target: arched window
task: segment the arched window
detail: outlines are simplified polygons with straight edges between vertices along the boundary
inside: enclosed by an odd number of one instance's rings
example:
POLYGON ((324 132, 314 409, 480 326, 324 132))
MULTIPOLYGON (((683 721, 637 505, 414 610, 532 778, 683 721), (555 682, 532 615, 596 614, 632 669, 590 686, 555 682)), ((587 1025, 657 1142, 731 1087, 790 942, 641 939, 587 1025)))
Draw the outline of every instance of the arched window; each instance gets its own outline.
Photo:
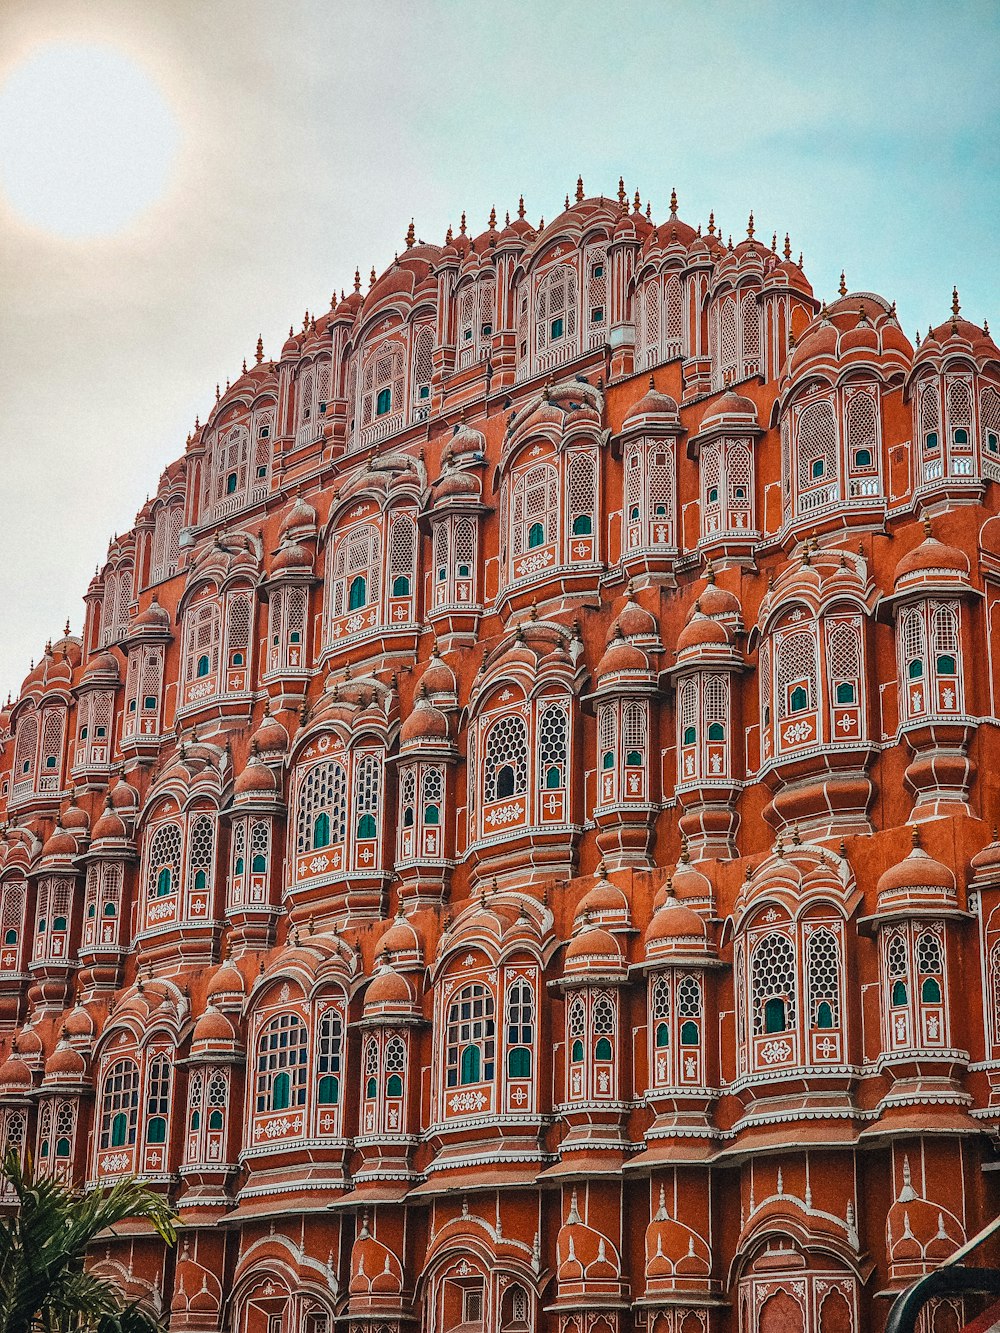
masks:
POLYGON ((944 961, 940 938, 933 931, 924 931, 917 938, 915 952, 920 989, 920 999, 922 1003, 937 1005, 942 1002, 943 992, 944 961))
MULTIPOLYGON (((510 524, 511 551, 515 562, 526 552, 559 541, 559 504, 560 498, 559 475, 555 467, 547 463, 539 463, 514 478, 511 493, 510 524)), ((513 577, 538 572, 534 566, 519 573, 516 562, 513 577)))
POLYGON ((171 1065, 167 1055, 160 1055, 153 1058, 150 1062, 147 1073, 145 1140, 147 1144, 162 1144, 166 1142, 170 1102, 171 1065))
POLYGON ((777 1033, 793 1030, 796 1022, 795 954, 792 942, 786 935, 775 932, 764 937, 754 947, 750 963, 753 1024, 754 1034, 777 1033))
POLYGON ((255 1107, 258 1114, 304 1106, 306 1101, 308 1046, 307 1028, 301 1018, 293 1013, 283 1013, 269 1020, 258 1037, 257 1052, 255 1107))
POLYGON ((139 1070, 135 1060, 124 1058, 115 1061, 107 1071, 103 1084, 101 1110, 100 1148, 133 1146, 136 1141, 139 1098, 139 1070))
POLYGON ((189 891, 204 891, 211 888, 215 843, 215 821, 210 815, 203 813, 194 817, 189 829, 188 852, 188 871, 189 891))
POLYGON ((897 933, 889 941, 886 956, 890 995, 890 1004, 895 1008, 906 1006, 909 998, 909 961, 906 940, 904 935, 897 933))
POLYGON ((566 786, 566 769, 568 758, 568 713, 561 704, 546 706, 541 712, 538 723, 540 785, 545 789, 558 789, 566 786))
POLYGON ((180 826, 174 823, 167 823, 156 828, 149 845, 149 856, 147 876, 147 891, 149 897, 163 897, 175 892, 179 882, 182 835, 180 826))
MULTIPOLYGON (((597 466, 594 457, 589 454, 578 454, 569 461, 566 490, 570 533, 575 536, 592 535, 596 523, 597 487, 597 466)), ((592 551, 588 544, 586 558, 592 558, 592 551)), ((574 553, 571 546, 571 559, 574 553)))
MULTIPOLYGON (((405 1042, 399 1034, 393 1034, 386 1043, 384 1063, 386 1097, 399 1098, 403 1096, 407 1059, 405 1042)), ((394 1127, 390 1120, 390 1127, 399 1128, 398 1122, 394 1127)))
POLYGON ((370 753, 361 753, 357 760, 354 779, 354 814, 357 820, 357 838, 362 839, 372 839, 378 836, 378 815, 380 811, 382 795, 382 762, 380 754, 370 753))
POLYGON ((296 820, 296 849, 299 854, 344 842, 346 834, 346 810, 347 778, 344 764, 331 758, 314 765, 304 775, 298 790, 296 820))
POLYGON ((411 417, 415 420, 425 419, 430 404, 433 368, 434 328, 432 324, 425 324, 414 328, 412 336, 412 386, 411 417))
POLYGON ((923 679, 925 672, 926 650, 926 635, 923 615, 918 608, 909 608, 903 612, 901 623, 904 667, 906 680, 911 681, 923 679))
POLYGON ((495 720, 490 726, 485 738, 483 771, 484 799, 487 803, 525 793, 527 786, 527 728, 524 718, 517 714, 507 714, 495 720))
POLYGON ((361 367, 359 379, 359 404, 356 410, 356 425, 361 431, 360 444, 378 438, 384 433, 383 428, 389 418, 394 421, 403 410, 404 368, 405 364, 404 349, 399 341, 391 338, 367 350, 361 367))
POLYGON ((569 1004, 567 1025, 570 1042, 570 1059, 573 1064, 581 1064, 585 1058, 585 1050, 583 1040, 587 1030, 586 1005, 582 996, 576 994, 569 1004))
POLYGON ((809 1000, 810 1026, 815 1029, 832 1029, 840 1026, 840 947, 836 935, 826 926, 813 931, 808 937, 806 948, 806 972, 809 1000))
POLYGON ((565 346, 569 352, 575 346, 578 299, 576 268, 570 264, 559 264, 542 277, 537 288, 536 303, 536 350, 540 352, 565 346))
POLYGON ((680 1043, 682 1047, 696 1046, 700 1043, 703 1014, 703 998, 701 981, 696 975, 686 974, 679 979, 677 989, 677 1005, 680 1043))
POLYGON ((793 632, 780 640, 775 653, 775 663, 777 679, 779 716, 786 717, 815 707, 817 682, 816 641, 812 631, 805 629, 793 632))
POLYGON ((495 1072, 495 1019, 494 997, 489 987, 482 983, 473 983, 463 987, 453 999, 448 1010, 446 1037, 446 1083, 449 1088, 472 1083, 491 1082, 495 1072))
POLYGON ((940 444, 940 400, 938 384, 934 381, 925 385, 919 392, 917 399, 919 422, 919 435, 925 455, 936 455, 940 444))
POLYGON ((650 1002, 654 1045, 657 1050, 665 1050, 671 1046, 670 1024, 671 1016, 671 983, 667 976, 660 974, 653 980, 650 1002))
MULTIPOLYGON (((833 405, 829 400, 822 400, 805 407, 798 419, 797 434, 798 468, 798 479, 800 490, 806 492, 821 485, 827 486, 838 481, 838 437, 833 405)), ((835 492, 824 493, 823 501, 835 498, 835 492)))
POLYGON ((410 595, 415 575, 416 551, 416 531, 414 521, 410 514, 397 514, 392 520, 389 530, 388 551, 389 585, 392 597, 404 597, 410 595))
MULTIPOLYGON (((862 643, 860 626, 842 621, 833 625, 827 636, 827 669, 832 691, 832 701, 836 706, 859 704, 862 673, 862 643)), ((856 732, 839 732, 835 724, 831 729, 831 739, 856 739, 856 732)))
MULTIPOLYGON (((222 621, 220 604, 215 597, 209 596, 191 605, 184 614, 186 637, 186 665, 185 678, 187 682, 202 680, 218 672, 222 621)), ((184 700, 189 703, 190 698, 203 697, 199 693, 184 700)))
MULTIPOLYGON (((879 438, 879 400, 877 392, 859 391, 848 399, 845 412, 846 420, 847 454, 849 469, 853 472, 870 472, 877 469, 879 438)), ((863 482, 851 488, 851 494, 872 495, 878 493, 877 482, 863 482)))
MULTIPOLYGON (((380 529, 375 523, 363 523, 337 536, 329 549, 327 560, 327 584, 333 595, 329 608, 333 620, 379 602, 381 585, 382 558, 380 529)), ((327 643, 334 638, 328 626, 327 643)), ((347 632, 353 632, 348 624, 347 632)))
POLYGON ((508 1050, 508 1075, 513 1078, 529 1078, 531 1073, 534 1036, 534 995, 530 984, 525 980, 518 980, 510 988, 507 995, 506 1038, 508 1050))
POLYGON ((322 1105, 337 1105, 340 1099, 343 1021, 339 1012, 332 1008, 325 1011, 320 1021, 317 1046, 317 1102, 322 1105))

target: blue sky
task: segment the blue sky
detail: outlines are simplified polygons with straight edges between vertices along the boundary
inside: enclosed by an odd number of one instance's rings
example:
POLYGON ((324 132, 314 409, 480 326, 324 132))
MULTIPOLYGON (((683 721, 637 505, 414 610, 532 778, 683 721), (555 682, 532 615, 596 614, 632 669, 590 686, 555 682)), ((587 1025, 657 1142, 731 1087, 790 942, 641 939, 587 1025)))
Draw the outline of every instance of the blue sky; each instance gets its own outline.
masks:
POLYGON ((151 119, 147 144, 168 162, 163 195, 121 232, 91 240, 60 237, 26 224, 4 192, 4 121, 0 115, 0 437, 8 504, 0 535, 0 595, 6 618, 0 645, 0 689, 17 688, 29 662, 69 616, 79 629, 82 593, 112 531, 123 531, 190 429, 262 333, 270 354, 306 309, 324 308, 333 289, 390 262, 413 215, 419 236, 439 241, 464 208, 478 230, 495 204, 501 217, 523 191, 531 220, 554 217, 581 172, 589 193, 614 193, 620 173, 663 218, 673 186, 687 221, 704 223, 713 208, 725 234, 742 235, 751 208, 761 237, 788 232, 820 297, 834 296, 842 267, 851 286, 894 297, 908 333, 944 319, 957 283, 966 315, 1000 326, 1000 267, 996 259, 1000 202, 1000 4, 566 3, 512 1, 490 8, 452 0, 240 0, 88 0, 7 0, 0 11, 0 92, 24 61, 53 41, 110 45, 136 63, 155 84, 172 117, 168 154, 151 119))

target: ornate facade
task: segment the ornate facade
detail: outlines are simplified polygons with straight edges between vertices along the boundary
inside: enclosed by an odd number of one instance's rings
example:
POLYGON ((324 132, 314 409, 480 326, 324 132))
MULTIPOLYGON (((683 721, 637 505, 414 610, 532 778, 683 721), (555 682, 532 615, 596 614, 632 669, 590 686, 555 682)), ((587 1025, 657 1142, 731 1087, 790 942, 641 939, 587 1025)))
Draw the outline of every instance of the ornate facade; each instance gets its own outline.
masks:
MULTIPOLYGON (((671 214, 657 227, 637 200, 585 197, 582 184, 557 220, 534 228, 523 215, 426 245, 412 231, 394 265, 294 331, 274 361, 258 355, 224 391, 87 589, 83 632, 50 644, 0 718, 4 825, 0 847, 0 1135, 81 1186, 135 1172, 175 1200, 184 1225, 174 1252, 138 1226, 109 1240, 93 1262, 189 1333, 631 1333, 856 1333, 881 1327, 892 1293, 954 1251, 997 1211, 991 1169, 1000 1116, 1000 752, 1000 350, 958 307, 914 347, 883 296, 846 290, 824 306, 791 255, 748 234, 736 246, 671 214)), ((960 1310, 941 1306, 932 1333, 956 1328, 960 1310)))

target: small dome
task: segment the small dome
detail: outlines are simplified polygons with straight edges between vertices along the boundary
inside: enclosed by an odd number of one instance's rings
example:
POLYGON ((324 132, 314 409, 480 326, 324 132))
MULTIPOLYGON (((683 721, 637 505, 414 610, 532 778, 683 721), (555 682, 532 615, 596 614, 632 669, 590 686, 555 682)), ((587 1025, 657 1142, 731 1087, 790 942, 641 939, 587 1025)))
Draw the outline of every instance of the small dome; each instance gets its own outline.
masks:
POLYGON ((295 569, 310 569, 312 565, 312 556, 306 547, 294 541, 290 540, 283 542, 277 553, 273 558, 271 564, 271 572, 275 573, 295 569))
POLYGON ((671 396, 656 389, 651 374, 647 391, 630 409, 623 421, 623 430, 630 426, 652 420, 657 424, 680 425, 677 403, 671 396))
POLYGON ((314 530, 317 523, 317 511, 298 494, 283 517, 279 527, 279 537, 284 537, 288 534, 310 529, 314 530))
POLYGON ((730 647, 729 636, 724 626, 718 621, 705 616, 699 608, 692 615, 677 637, 676 645, 678 657, 695 653, 703 649, 730 647))
POLYGON ((699 429, 702 433, 714 428, 733 426, 738 429, 745 428, 749 425, 758 426, 758 415, 756 406, 750 399, 728 389, 708 410, 699 429))
POLYGON ((21 1060, 17 1054, 12 1053, 0 1068, 0 1092, 8 1094, 26 1091, 32 1087, 32 1075, 27 1065, 21 1060))
POLYGON ((45 1079, 53 1081, 71 1079, 78 1080, 86 1075, 87 1069, 85 1057, 65 1041, 60 1041, 56 1048, 45 1064, 45 1079))
POLYGON ((408 983, 402 976, 386 963, 376 972, 365 993, 364 1002, 364 1010, 366 1014, 388 1010, 408 1009, 412 1007, 413 999, 408 983))
POLYGON ((917 842, 918 832, 914 829, 914 845, 907 857, 884 872, 878 881, 877 894, 879 910, 885 910, 891 907, 925 907, 954 906, 956 901, 956 881, 953 872, 922 849, 917 842))
POLYGON ((237 1041, 237 1035, 230 1020, 219 1010, 210 1004, 196 1022, 192 1036, 193 1045, 232 1045, 237 1041))
POLYGON ((90 682, 96 680, 104 680, 117 682, 120 678, 119 666, 117 658, 109 652, 100 652, 91 658, 83 674, 82 682, 90 682))
POLYGON ((239 970, 230 962, 226 962, 218 969, 208 984, 206 995, 209 1001, 215 1000, 223 997, 234 998, 242 997, 245 993, 245 985, 243 977, 239 970))
POLYGON ((76 855, 78 850, 76 839, 70 831, 64 828, 60 821, 56 825, 43 847, 43 857, 60 857, 76 855))
POLYGON ((448 721, 444 713, 432 704, 423 693, 417 700, 412 711, 402 724, 400 731, 400 744, 408 747, 423 744, 447 744, 449 740, 449 730, 448 721))
POLYGON ((603 866, 599 869, 597 881, 585 894, 576 907, 575 918, 578 923, 593 922, 602 927, 617 925, 631 925, 631 914, 628 900, 622 889, 614 884, 605 876, 603 866))
POLYGON ((713 618, 732 618, 739 621, 742 617, 742 607, 738 598, 734 593, 718 586, 714 581, 714 576, 710 575, 708 583, 698 596, 701 612, 706 616, 713 618))
POLYGON ((658 634, 657 622, 653 614, 634 600, 631 588, 626 592, 626 601, 616 618, 622 634, 626 639, 641 638, 655 638, 658 634))
POLYGON ((896 567, 894 581, 897 588, 902 584, 920 582, 924 577, 937 576, 946 580, 955 579, 963 584, 967 583, 970 566, 968 557, 960 550, 937 540, 928 530, 923 542, 901 558, 896 567))
POLYGON ((60 821, 64 828, 85 834, 89 829, 89 817, 86 811, 75 803, 75 795, 71 802, 61 814, 60 821))
POLYGON ((613 936, 605 930, 596 926, 591 926, 572 938, 567 947, 565 955, 564 970, 568 973, 586 972, 590 970, 603 971, 610 967, 619 968, 625 964, 617 942, 613 936))
POLYGON ((646 930, 645 941, 648 951, 655 945, 657 951, 668 946, 675 949, 688 948, 703 948, 707 939, 706 924, 699 914, 679 901, 669 890, 663 901, 654 914, 646 930))
POLYGON ((267 712, 252 738, 251 744, 255 745, 259 754, 280 754, 286 752, 288 747, 288 734, 284 725, 268 712, 267 712))
POLYGON ((596 668, 596 678, 603 679, 623 674, 646 673, 650 672, 650 665, 645 653, 622 637, 616 637, 605 651, 596 668))
POLYGON ((995 827, 992 834, 992 841, 971 858, 971 865, 975 878, 979 880, 992 880, 1000 878, 1000 834, 995 827))
POLYGON ((151 629, 156 630, 169 630, 170 622, 169 612, 159 604, 158 594, 154 591, 149 606, 134 616, 129 625, 129 633, 132 634, 138 631, 151 629))
POLYGON ((234 784, 234 793, 238 796, 248 796, 261 795, 271 797, 275 796, 277 789, 275 775, 259 758, 256 753, 252 752, 245 767, 237 777, 234 784))
POLYGON ((412 955, 418 959, 422 956, 422 946, 420 938, 412 925, 401 912, 394 920, 379 942, 379 952, 391 955, 412 955))
POLYGON ((435 647, 431 654, 428 665, 420 679, 418 690, 424 689, 428 695, 445 694, 451 695, 455 693, 457 688, 456 680, 453 670, 442 658, 435 647))

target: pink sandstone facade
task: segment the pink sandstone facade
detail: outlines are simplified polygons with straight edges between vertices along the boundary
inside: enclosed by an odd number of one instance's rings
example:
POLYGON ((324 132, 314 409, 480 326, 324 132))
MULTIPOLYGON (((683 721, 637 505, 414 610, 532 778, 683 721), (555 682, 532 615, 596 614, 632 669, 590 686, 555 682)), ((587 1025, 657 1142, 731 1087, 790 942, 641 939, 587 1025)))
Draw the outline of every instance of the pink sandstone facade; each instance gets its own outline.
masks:
MULTIPOLYGON (((293 332, 275 361, 258 354, 216 400, 85 594, 84 631, 50 644, 0 718, 0 1058, 0 1135, 83 1187, 136 1173, 177 1202, 183 1229, 173 1252, 136 1224, 94 1254, 94 1264, 187 1333, 857 1333, 882 1327, 892 1295, 952 1252, 997 1211, 992 1174, 1000 1111, 1000 632, 1000 350, 957 304, 914 346, 885 297, 846 289, 823 305, 786 246, 694 228, 672 211, 659 226, 626 198, 585 197, 582 184, 559 218, 535 229, 523 216, 425 245, 411 230, 393 266, 293 332)), ((932 1314, 931 1333, 957 1329, 963 1312, 947 1301, 932 1314)))

